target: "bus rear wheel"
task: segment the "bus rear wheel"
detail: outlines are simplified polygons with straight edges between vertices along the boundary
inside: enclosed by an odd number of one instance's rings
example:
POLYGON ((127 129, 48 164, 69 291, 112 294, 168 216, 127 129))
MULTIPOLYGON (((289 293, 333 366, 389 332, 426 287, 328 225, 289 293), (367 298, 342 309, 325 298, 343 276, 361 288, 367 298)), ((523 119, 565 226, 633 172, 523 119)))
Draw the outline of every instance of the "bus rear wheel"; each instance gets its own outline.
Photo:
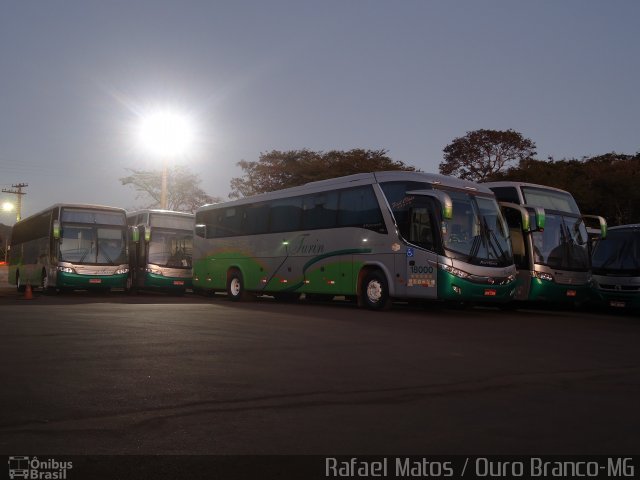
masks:
POLYGON ((362 305, 371 310, 387 310, 391 305, 387 280, 384 274, 378 270, 374 270, 365 275, 362 284, 361 291, 362 305))
POLYGON ((21 280, 20 273, 18 272, 16 272, 16 288, 18 292, 24 292, 26 289, 26 285, 22 285, 21 280))
POLYGON ((246 300, 246 294, 243 281, 242 275, 239 271, 234 269, 229 272, 227 282, 227 293, 229 298, 234 301, 246 300))

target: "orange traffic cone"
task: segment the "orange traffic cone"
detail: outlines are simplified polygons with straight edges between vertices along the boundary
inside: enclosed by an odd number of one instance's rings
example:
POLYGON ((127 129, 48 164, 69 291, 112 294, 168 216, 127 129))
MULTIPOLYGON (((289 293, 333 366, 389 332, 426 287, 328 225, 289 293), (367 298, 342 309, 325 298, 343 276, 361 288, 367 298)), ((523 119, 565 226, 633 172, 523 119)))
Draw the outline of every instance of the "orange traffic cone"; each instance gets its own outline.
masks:
POLYGON ((24 298, 25 300, 29 300, 33 299, 33 295, 32 290, 30 283, 27 283, 25 290, 24 298))

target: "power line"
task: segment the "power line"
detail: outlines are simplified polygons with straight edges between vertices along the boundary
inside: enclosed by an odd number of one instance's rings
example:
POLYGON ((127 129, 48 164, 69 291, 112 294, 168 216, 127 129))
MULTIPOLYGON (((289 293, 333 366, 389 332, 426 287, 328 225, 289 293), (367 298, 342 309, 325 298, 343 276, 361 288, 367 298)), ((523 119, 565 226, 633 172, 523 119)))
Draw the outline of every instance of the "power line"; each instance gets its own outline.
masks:
POLYGON ((16 203, 16 221, 20 221, 21 217, 22 200, 22 196, 27 194, 21 190, 29 185, 25 183, 20 183, 18 184, 12 184, 12 187, 17 190, 3 189, 2 190, 3 193, 15 194, 17 198, 16 203))

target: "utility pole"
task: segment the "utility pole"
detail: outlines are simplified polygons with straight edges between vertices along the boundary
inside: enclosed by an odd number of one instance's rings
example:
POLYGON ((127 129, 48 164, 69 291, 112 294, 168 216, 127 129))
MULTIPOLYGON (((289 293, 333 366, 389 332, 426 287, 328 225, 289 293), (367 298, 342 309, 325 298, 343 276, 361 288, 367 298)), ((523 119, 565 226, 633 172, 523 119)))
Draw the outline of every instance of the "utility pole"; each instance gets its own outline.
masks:
POLYGON ((20 221, 21 219, 22 196, 27 194, 21 190, 29 185, 25 183, 20 183, 18 184, 13 184, 12 187, 17 190, 3 189, 2 188, 2 192, 5 193, 15 194, 17 198, 16 205, 16 221, 20 221))

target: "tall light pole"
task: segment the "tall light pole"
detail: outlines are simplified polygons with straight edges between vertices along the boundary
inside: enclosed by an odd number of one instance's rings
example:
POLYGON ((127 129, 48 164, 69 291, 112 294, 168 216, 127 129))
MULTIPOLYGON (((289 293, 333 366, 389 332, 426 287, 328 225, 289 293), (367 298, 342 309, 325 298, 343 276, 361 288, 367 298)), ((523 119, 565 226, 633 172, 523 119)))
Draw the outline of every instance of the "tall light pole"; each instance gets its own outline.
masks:
MULTIPOLYGON (((15 190, 6 189, 2 189, 2 192, 5 193, 15 194, 17 198, 16 221, 21 221, 22 200, 22 196, 27 194, 21 190, 29 185, 25 183, 20 183, 18 184, 13 184, 12 186, 15 190)), ((4 210, 4 204, 3 207, 4 210)))
MULTIPOLYGON (((5 212, 10 212, 14 210, 15 206, 10 202, 6 201, 2 203, 2 211, 5 212)), ((7 263, 8 257, 8 242, 9 240, 8 235, 5 239, 4 252, 4 262, 7 263)))
POLYGON ((141 119, 138 134, 140 143, 147 152, 161 159, 163 163, 161 185, 160 208, 168 210, 168 159, 184 154, 191 145, 193 141, 194 132, 190 121, 186 116, 171 110, 165 109, 150 113, 141 119))

